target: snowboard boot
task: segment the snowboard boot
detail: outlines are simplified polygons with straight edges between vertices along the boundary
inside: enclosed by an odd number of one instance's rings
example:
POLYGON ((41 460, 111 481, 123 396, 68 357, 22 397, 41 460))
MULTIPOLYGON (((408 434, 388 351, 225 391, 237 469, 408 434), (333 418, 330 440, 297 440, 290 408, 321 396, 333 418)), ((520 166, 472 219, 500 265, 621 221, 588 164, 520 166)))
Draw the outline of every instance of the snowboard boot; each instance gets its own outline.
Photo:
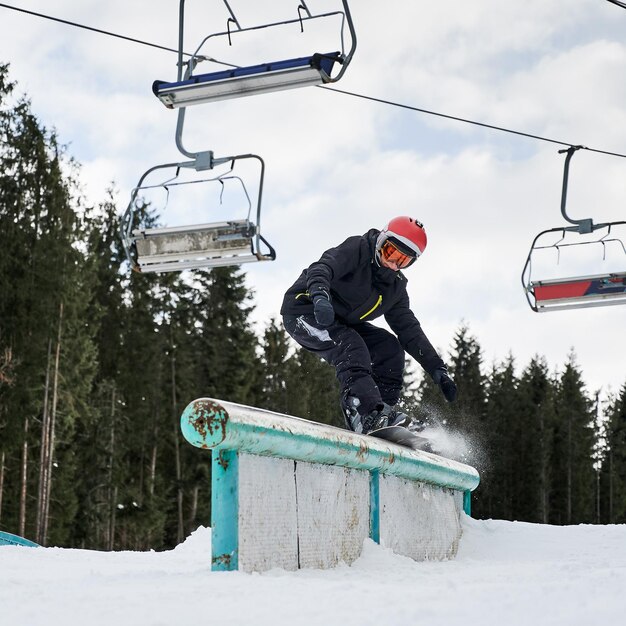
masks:
MULTIPOLYGON (((414 433, 418 433, 423 430, 426 426, 423 422, 412 417, 411 417, 394 406, 387 404, 383 404, 382 414, 387 416, 387 422, 386 426, 401 426, 414 433)), ((383 428, 383 426, 379 426, 379 428, 383 428)))
POLYGON ((349 430, 358 433, 363 433, 362 419, 358 411, 358 407, 360 403, 359 399, 353 396, 346 395, 343 399, 342 397, 341 406, 346 426, 349 430))
POLYGON ((388 422, 389 417, 388 414, 384 413, 385 404, 380 408, 376 408, 368 414, 361 417, 362 425, 362 434, 368 434, 373 431, 383 428, 389 425, 388 422))
POLYGON ((384 403, 362 418, 363 434, 367 434, 373 431, 390 426, 394 426, 398 425, 403 426, 410 418, 387 404, 384 403))
POLYGON ((424 423, 409 416, 398 409, 385 403, 381 404, 368 414, 362 415, 357 411, 360 404, 359 399, 353 396, 346 395, 341 402, 342 410, 347 428, 352 431, 361 434, 367 434, 374 430, 390 426, 401 426, 418 434, 425 427, 424 423))
POLYGON ((388 426, 401 426, 405 428, 408 428, 413 419, 398 409, 385 403, 383 411, 388 415, 388 426))

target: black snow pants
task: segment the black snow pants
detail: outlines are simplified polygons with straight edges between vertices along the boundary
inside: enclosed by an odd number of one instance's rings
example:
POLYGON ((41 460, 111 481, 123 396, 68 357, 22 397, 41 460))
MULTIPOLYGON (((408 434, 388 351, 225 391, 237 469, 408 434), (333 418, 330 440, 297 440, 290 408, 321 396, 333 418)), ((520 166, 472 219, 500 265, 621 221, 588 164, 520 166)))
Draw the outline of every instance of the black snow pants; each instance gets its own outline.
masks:
POLYGON ((405 353, 395 335, 370 323, 365 322, 351 325, 347 325, 335 320, 331 326, 323 327, 318 324, 313 315, 284 315, 283 320, 285 329, 297 343, 335 367, 336 375, 341 387, 341 405, 345 416, 354 405, 361 416, 367 415, 384 403, 393 406, 398 402, 402 388, 405 353))

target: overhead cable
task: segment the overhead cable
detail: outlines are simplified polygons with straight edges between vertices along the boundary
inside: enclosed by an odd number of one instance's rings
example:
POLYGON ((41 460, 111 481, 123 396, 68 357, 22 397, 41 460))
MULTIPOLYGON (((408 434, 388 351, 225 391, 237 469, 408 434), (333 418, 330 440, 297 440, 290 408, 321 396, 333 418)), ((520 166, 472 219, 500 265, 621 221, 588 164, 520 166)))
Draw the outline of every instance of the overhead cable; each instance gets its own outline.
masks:
POLYGON ((626 154, 602 150, 588 147, 577 144, 549 138, 538 135, 489 124, 433 111, 374 97, 347 91, 328 86, 321 86, 321 88, 328 91, 332 91, 346 95, 405 109, 436 116, 477 126, 530 138, 543 141, 571 147, 577 146, 585 150, 617 157, 626 158, 626 154))
MULTIPOLYGON (((598 153, 622 158, 626 158, 626 154, 609 151, 583 146, 578 143, 573 143, 549 138, 539 135, 528 133, 447 114, 437 112, 409 105, 339 89, 335 87, 321 86, 322 89, 375 102, 456 121, 533 139, 571 147, 578 146, 582 149, 598 153)), ((116 38, 178 54, 178 50, 143 40, 126 36, 67 20, 17 7, 0 2, 0 7, 21 12, 27 14, 57 22, 70 26, 83 29, 116 38)), ((616 0, 606 0, 616 5, 626 8, 626 3, 616 0)), ((183 52, 184 56, 194 56, 183 52)), ((210 60, 220 63, 214 59, 210 60)))
MULTIPOLYGON (((178 53, 178 50, 164 46, 152 43, 142 40, 126 36, 85 25, 44 14, 24 9, 23 8, 10 5, 4 3, 0 3, 0 7, 5 8, 60 23, 74 27, 113 37, 167 51, 178 53)), ((187 57, 191 55, 185 53, 187 57)))

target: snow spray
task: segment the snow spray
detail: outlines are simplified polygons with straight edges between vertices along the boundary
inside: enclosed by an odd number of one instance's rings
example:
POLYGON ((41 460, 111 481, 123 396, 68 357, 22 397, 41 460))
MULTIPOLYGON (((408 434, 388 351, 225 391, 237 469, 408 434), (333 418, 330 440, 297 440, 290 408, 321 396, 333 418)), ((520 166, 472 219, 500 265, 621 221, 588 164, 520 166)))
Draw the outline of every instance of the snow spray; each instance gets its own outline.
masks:
MULTIPOLYGON (((434 453, 475 467, 480 470, 486 469, 487 461, 487 456, 478 438, 474 434, 455 430, 449 425, 448 416, 439 407, 423 403, 420 407, 420 418, 425 424, 425 428, 419 433, 429 439, 434 453)), ((466 424, 474 420, 463 420, 466 424)))

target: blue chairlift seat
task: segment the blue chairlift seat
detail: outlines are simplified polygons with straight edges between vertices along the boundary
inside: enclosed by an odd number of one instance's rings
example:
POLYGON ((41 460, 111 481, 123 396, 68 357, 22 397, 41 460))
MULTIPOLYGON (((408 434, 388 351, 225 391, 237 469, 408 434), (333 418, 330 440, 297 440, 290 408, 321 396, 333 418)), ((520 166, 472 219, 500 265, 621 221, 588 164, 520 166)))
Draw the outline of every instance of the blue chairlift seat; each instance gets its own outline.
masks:
POLYGON ((169 108, 185 107, 189 105, 221 100, 331 82, 331 74, 334 64, 342 61, 342 55, 339 51, 327 54, 314 53, 312 56, 225 70, 193 76, 184 80, 175 82, 154 81, 152 88, 154 94, 169 108))

